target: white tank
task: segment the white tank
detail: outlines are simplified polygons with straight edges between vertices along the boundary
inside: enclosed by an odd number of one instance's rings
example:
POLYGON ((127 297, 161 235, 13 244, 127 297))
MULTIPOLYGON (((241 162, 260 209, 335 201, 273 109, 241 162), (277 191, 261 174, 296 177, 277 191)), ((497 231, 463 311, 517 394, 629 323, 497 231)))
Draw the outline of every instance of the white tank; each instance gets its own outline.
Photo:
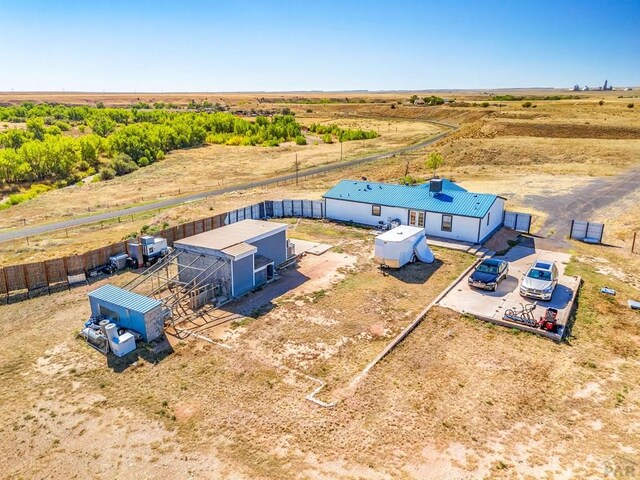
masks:
POLYGON ((117 343, 118 336, 117 327, 114 323, 110 323, 105 326, 105 328, 106 336, 109 343, 109 345, 112 351, 114 350, 114 345, 118 344, 117 343))

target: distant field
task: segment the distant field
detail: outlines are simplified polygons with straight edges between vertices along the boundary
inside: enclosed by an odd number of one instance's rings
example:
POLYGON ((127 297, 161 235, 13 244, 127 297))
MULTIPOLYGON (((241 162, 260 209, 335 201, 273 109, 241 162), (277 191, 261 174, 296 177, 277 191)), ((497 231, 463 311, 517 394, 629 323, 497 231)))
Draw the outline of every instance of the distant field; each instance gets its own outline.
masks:
MULTIPOLYGON (((475 190, 500 194, 508 198, 508 208, 535 213, 534 228, 541 227, 546 214, 526 203, 526 195, 552 195, 565 193, 598 177, 617 174, 640 162, 640 104, 632 109, 626 107, 630 99, 616 97, 636 92, 584 92, 579 100, 534 101, 531 108, 523 108, 522 102, 491 102, 486 108, 479 101, 489 97, 481 92, 456 92, 451 94, 477 105, 426 107, 399 105, 394 108, 388 103, 289 104, 300 124, 335 123, 348 128, 374 129, 381 134, 377 139, 343 143, 343 155, 346 159, 411 143, 437 132, 439 128, 423 121, 431 119, 461 125, 460 130, 433 146, 444 154, 446 162, 438 174, 452 177, 475 190)), ((278 148, 210 146, 173 152, 164 160, 126 176, 114 180, 49 192, 26 203, 0 212, 0 227, 19 226, 25 218, 30 225, 118 208, 176 195, 201 191, 273 175, 293 172, 296 154, 302 168, 334 162, 340 159, 340 143, 325 144, 309 135, 309 145, 302 147, 286 143, 278 148)), ((378 181, 399 181, 407 171, 418 180, 428 178, 431 174, 424 165, 428 149, 306 181, 299 188, 292 185, 230 195, 218 199, 191 204, 160 213, 151 213, 100 229, 100 224, 62 232, 31 239, 29 247, 24 240, 0 245, 0 256, 6 261, 47 258, 106 244, 120 239, 145 225, 173 224, 217 213, 249 203, 259 198, 318 197, 340 178, 365 176, 378 181)), ((259 96, 250 94, 215 97, 207 93, 189 96, 212 101, 228 100, 231 105, 254 105, 259 96)), ((69 94, 68 101, 79 99, 137 101, 137 95, 76 96, 69 94)), ((367 102, 407 100, 408 94, 364 95, 367 102)), ((188 101, 189 97, 140 97, 141 100, 188 101)), ((517 91, 518 95, 550 95, 549 91, 517 91)), ((282 107, 285 103, 261 104, 265 108, 282 107)), ((630 235, 622 224, 618 236, 630 235)), ((318 99, 329 98, 335 94, 317 94, 318 99)), ((53 100, 45 95, 38 99, 53 100)))

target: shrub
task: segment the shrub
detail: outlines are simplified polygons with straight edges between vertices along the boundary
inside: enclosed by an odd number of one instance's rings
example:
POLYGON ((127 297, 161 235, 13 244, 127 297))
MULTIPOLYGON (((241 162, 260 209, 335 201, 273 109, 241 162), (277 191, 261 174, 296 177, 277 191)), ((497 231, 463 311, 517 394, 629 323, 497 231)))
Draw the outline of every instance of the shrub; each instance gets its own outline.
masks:
POLYGON ((333 143, 333 135, 332 137, 331 133, 325 133, 322 137, 323 142, 330 144, 333 143))
POLYGON ((630 103, 626 106, 629 108, 634 108, 634 103, 630 103))
POLYGON ((298 145, 305 145, 307 144, 307 140, 306 139, 303 135, 300 135, 295 137, 295 143, 298 145))
POLYGON ((604 104, 604 100, 601 100, 598 102, 600 106, 603 106, 604 104))
POLYGON ((528 101, 527 101, 523 103, 522 102, 522 107, 525 108, 530 108, 532 106, 532 102, 528 101))
POLYGON ((406 185, 414 185, 419 182, 418 181, 417 179, 409 175, 407 175, 402 179, 402 183, 406 185))
POLYGON ((100 171, 99 173, 100 179, 105 181, 108 180, 113 179, 116 175, 116 173, 114 169, 110 167, 103 167, 100 171))
POLYGON ((489 102, 484 102, 480 105, 484 108, 490 107, 489 106, 489 102))
POLYGON ((141 157, 138 162, 138 165, 141 167, 145 167, 149 165, 150 163, 149 159, 145 157, 141 157))
POLYGON ((138 165, 133 161, 131 157, 125 154, 121 154, 116 157, 110 162, 109 167, 114 170, 116 176, 120 176, 125 175, 134 171, 138 169, 138 165))
POLYGON ((313 113, 313 109, 309 108, 307 110, 306 108, 306 113, 313 113))
POLYGON ((157 161, 164 160, 165 158, 165 153, 161 150, 159 150, 156 154, 156 159, 157 161))

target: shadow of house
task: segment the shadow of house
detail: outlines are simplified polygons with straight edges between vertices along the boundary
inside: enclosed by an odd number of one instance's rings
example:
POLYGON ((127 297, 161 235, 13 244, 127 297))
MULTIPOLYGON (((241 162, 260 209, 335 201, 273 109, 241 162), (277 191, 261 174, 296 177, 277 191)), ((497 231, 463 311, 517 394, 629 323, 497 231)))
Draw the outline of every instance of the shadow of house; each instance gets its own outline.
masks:
POLYGON ((281 272, 280 277, 277 281, 267 284, 253 291, 250 296, 243 297, 235 300, 219 308, 220 310, 236 316, 253 316, 259 311, 263 311, 267 308, 271 309, 275 307, 274 300, 307 282, 310 278, 303 274, 297 269, 289 269, 281 272))
POLYGON ((413 284, 425 284, 434 273, 443 265, 442 261, 437 258, 430 264, 419 262, 406 264, 406 265, 399 269, 391 269, 381 268, 382 275, 390 276, 404 283, 413 284))
POLYGON ((180 339, 185 338, 193 333, 203 333, 218 326, 240 320, 246 317, 258 318, 277 307, 274 300, 307 282, 309 278, 294 267, 281 271, 279 278, 275 281, 262 286, 245 295, 217 308, 213 307, 201 309, 196 316, 187 319, 174 330, 170 328, 168 334, 180 339))

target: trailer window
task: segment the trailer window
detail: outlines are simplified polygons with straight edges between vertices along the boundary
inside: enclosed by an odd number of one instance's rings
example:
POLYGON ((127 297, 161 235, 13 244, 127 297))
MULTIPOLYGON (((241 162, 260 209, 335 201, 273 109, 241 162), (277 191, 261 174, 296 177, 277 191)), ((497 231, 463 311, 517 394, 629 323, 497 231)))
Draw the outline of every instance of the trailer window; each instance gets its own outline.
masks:
POLYGON ((452 215, 442 215, 442 219, 441 230, 444 231, 451 232, 452 230, 452 215))
POLYGON ((375 216, 381 216, 381 206, 379 205, 372 205, 372 215, 375 216))

